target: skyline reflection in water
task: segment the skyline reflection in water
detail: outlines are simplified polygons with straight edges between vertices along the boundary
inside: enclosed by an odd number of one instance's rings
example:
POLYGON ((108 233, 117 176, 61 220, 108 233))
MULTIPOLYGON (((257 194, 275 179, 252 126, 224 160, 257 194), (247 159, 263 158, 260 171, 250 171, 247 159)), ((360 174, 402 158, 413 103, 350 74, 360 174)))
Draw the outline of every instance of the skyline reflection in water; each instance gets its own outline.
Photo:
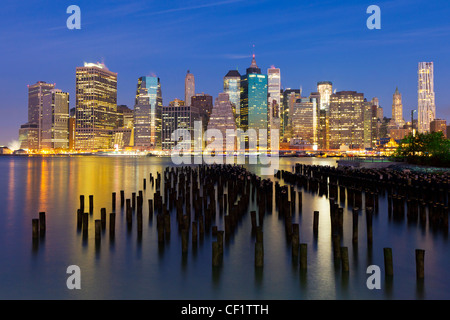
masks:
MULTIPOLYGON (((155 216, 149 220, 147 199, 152 199, 154 191, 149 180, 150 172, 154 176, 172 164, 170 158, 121 157, 0 157, 0 202, 3 208, 0 217, 0 257, 2 262, 0 273, 0 298, 5 299, 286 299, 449 299, 450 278, 445 274, 450 266, 449 245, 447 235, 405 221, 395 222, 390 220, 387 213, 387 199, 380 195, 379 213, 373 216, 373 245, 370 249, 366 243, 364 209, 359 214, 359 243, 353 246, 351 237, 352 223, 351 209, 344 205, 344 232, 341 245, 348 247, 350 270, 347 278, 334 266, 328 198, 303 191, 303 209, 293 215, 293 223, 300 224, 300 242, 308 245, 308 269, 305 275, 300 273, 298 264, 293 264, 290 245, 286 240, 282 221, 277 212, 267 212, 264 219, 264 270, 256 270, 254 266, 254 238, 251 234, 250 214, 245 215, 236 232, 225 244, 222 266, 217 271, 211 268, 211 243, 215 240, 209 232, 194 248, 189 241, 188 253, 184 258, 181 253, 181 237, 173 217, 170 239, 162 246, 158 245, 155 216), (143 191, 143 238, 138 238, 134 219, 131 231, 127 229, 125 214, 120 206, 120 190, 125 190, 125 197, 130 198, 133 192, 143 191), (107 228, 103 233, 100 244, 96 246, 94 235, 94 219, 100 219, 100 208, 106 208, 108 224, 112 191, 117 193, 115 241, 110 241, 107 228), (89 218, 89 231, 86 239, 76 228, 80 194, 85 196, 87 207, 89 194, 94 196, 94 213, 89 218), (34 247, 31 238, 31 219, 36 218, 41 210, 47 214, 47 233, 34 247), (372 264, 379 265, 382 271, 382 290, 369 290, 366 286, 366 267, 372 264), (416 248, 425 249, 425 280, 422 288, 416 284, 414 252, 416 248), (74 264, 81 268, 81 290, 68 290, 66 268, 74 264), (384 246, 393 248, 394 276, 392 283, 385 282, 383 252, 384 246), (319 211, 319 231, 316 238, 312 231, 314 210, 319 211), (143 189, 143 178, 147 178, 147 189, 143 189)), ((280 158, 280 169, 291 170, 295 163, 336 165, 335 159, 299 158, 280 158)), ((223 217, 216 215, 215 225, 223 230, 223 217)), ((247 165, 249 170, 258 173, 259 167, 247 165)))

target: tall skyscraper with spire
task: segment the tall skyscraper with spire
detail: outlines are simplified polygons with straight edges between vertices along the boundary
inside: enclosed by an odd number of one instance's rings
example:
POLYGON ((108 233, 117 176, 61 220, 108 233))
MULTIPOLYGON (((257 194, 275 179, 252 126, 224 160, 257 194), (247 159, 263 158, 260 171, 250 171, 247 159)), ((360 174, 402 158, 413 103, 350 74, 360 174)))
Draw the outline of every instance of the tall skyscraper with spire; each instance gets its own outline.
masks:
POLYGON ((392 114, 392 118, 396 125, 400 127, 404 125, 403 112, 402 100, 402 96, 399 92, 398 87, 397 87, 394 94, 393 95, 392 114))
POLYGON ((435 119, 436 111, 435 103, 434 80, 434 67, 433 62, 419 62, 418 69, 418 129, 419 133, 425 133, 430 131, 430 123, 435 119))
POLYGON ((250 67, 246 69, 246 74, 241 76, 241 83, 240 124, 240 128, 245 131, 249 129, 253 129, 257 131, 260 129, 268 129, 268 105, 267 107, 268 82, 267 75, 261 74, 261 69, 257 66, 254 53, 250 67))
POLYGON ((190 106, 191 104, 191 99, 195 94, 195 79, 193 74, 188 70, 185 79, 185 104, 186 106, 190 106))

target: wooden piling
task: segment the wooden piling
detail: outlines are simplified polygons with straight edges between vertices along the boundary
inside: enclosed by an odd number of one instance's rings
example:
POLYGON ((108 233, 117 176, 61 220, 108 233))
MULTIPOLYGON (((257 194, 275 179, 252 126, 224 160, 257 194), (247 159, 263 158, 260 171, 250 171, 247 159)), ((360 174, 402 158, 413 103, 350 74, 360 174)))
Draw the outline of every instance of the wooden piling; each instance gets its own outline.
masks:
POLYGON ((125 199, 124 190, 121 190, 120 193, 121 200, 120 204, 122 208, 123 207, 125 203, 125 199))
POLYGON ((105 230, 106 228, 106 208, 101 208, 101 224, 102 230, 105 230))
POLYGON ((197 223, 198 222, 194 221, 192 223, 192 243, 194 246, 197 242, 198 236, 198 232, 197 223))
POLYGON ((352 241, 353 243, 357 243, 358 241, 358 216, 359 218, 358 208, 353 208, 352 211, 353 224, 352 227, 352 241))
POLYGON ((213 243, 212 241, 212 265, 213 267, 217 267, 220 266, 220 261, 221 255, 219 251, 219 245, 218 241, 214 241, 213 243))
POLYGON ((39 228, 40 236, 46 235, 45 234, 46 230, 46 216, 45 212, 39 212, 39 228))
POLYGON ((318 233, 319 217, 319 211, 314 211, 313 224, 313 233, 316 237, 318 233))
POLYGON ((83 218, 82 227, 83 233, 87 233, 88 229, 89 217, 89 213, 85 212, 83 214, 83 218))
POLYGON ((424 277, 424 262, 425 250, 421 249, 417 249, 415 250, 416 266, 416 273, 417 279, 423 279, 424 277))
POLYGON ((39 219, 32 219, 32 237, 33 239, 37 239, 39 236, 39 219))
POLYGON ((188 231, 187 229, 183 229, 181 232, 182 248, 182 253, 185 254, 187 253, 188 249, 188 231))
POLYGON ((392 248, 385 248, 383 249, 384 255, 385 274, 387 276, 393 277, 393 263, 392 248))
POLYGON ((114 238, 115 236, 115 213, 110 213, 110 221, 109 228, 110 238, 114 238))
POLYGON ((92 214, 93 214, 94 206, 93 195, 89 195, 89 213, 92 214))
POLYGON ((84 214, 84 210, 85 200, 84 195, 80 195, 80 209, 84 214))
POLYGON ((307 269, 307 244, 305 243, 301 243, 300 246, 300 270, 302 271, 306 271, 307 269))
POLYGON ((116 208, 116 192, 113 192, 112 195, 112 211, 115 212, 116 208))
POLYGON ((349 272, 349 262, 348 251, 348 247, 340 247, 341 256, 342 264, 342 272, 345 273, 349 272))
POLYGON ((95 237, 96 241, 99 241, 101 238, 101 221, 100 219, 96 219, 95 222, 95 237))
POLYGON ((373 208, 371 207, 367 207, 366 210, 366 216, 367 234, 367 240, 369 245, 371 245, 373 241, 372 221, 373 213, 373 208))
POLYGON ((263 267, 264 261, 264 256, 263 237, 263 232, 261 227, 258 227, 256 233, 255 252, 255 267, 259 268, 263 267))
POLYGON ((223 243, 224 231, 222 230, 218 230, 217 235, 217 241, 219 245, 219 252, 222 256, 223 254, 224 248, 223 243))

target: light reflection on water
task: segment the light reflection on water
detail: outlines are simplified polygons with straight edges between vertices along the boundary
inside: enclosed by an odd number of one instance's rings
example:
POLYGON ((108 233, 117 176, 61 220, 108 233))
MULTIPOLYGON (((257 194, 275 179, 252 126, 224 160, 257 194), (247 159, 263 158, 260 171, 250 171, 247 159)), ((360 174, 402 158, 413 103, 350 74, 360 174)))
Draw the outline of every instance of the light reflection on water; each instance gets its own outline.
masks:
MULTIPOLYGON (((448 299, 450 280, 446 273, 450 266, 449 246, 447 236, 416 225, 390 221, 387 214, 387 199, 381 195, 379 213, 374 215, 373 227, 374 233, 373 246, 370 250, 366 242, 364 210, 360 212, 358 246, 353 245, 351 238, 351 208, 344 209, 344 233, 340 244, 349 248, 350 273, 346 278, 334 264, 328 199, 303 191, 303 210, 294 214, 293 223, 300 224, 300 242, 308 244, 308 272, 300 274, 298 264, 292 263, 290 246, 286 241, 283 223, 276 212, 266 213, 264 220, 264 267, 262 271, 254 269, 254 238, 251 234, 250 214, 244 217, 235 234, 225 243, 223 265, 218 271, 211 268, 211 242, 215 240, 209 233, 193 248, 190 242, 187 257, 181 255, 181 237, 173 214, 170 240, 162 247, 158 245, 156 229, 156 215, 149 221, 146 199, 154 197, 148 175, 162 172, 171 162, 170 158, 66 157, 31 158, 21 157, 0 157, 0 202, 3 208, 0 217, 0 260, 0 299, 252 299, 448 299), (144 229, 141 240, 137 236, 135 219, 131 231, 127 230, 124 213, 120 207, 120 190, 125 190, 126 199, 143 190, 144 198, 143 207, 144 229), (100 218, 100 208, 106 207, 108 226, 112 191, 117 193, 116 234, 114 242, 109 239, 108 230, 104 231, 100 244, 96 246, 94 236, 94 220, 100 218), (79 195, 85 195, 87 208, 90 194, 94 195, 94 213, 90 218, 87 240, 76 228, 76 211, 79 206, 79 195), (34 248, 31 239, 31 219, 37 218, 40 211, 47 212, 47 233, 34 248), (414 251, 417 247, 425 249, 425 282, 422 289, 416 285, 414 251), (82 290, 68 290, 66 286, 66 267, 73 264, 79 265, 82 273, 82 290), (382 290, 368 290, 366 269, 369 264, 378 264, 382 271, 382 290), (384 280, 383 247, 392 247, 394 256, 394 279, 390 285, 384 280), (319 210, 319 231, 316 239, 312 231, 314 210, 319 210), (147 190, 143 189, 143 178, 147 178, 147 190)), ((295 163, 335 165, 335 160, 311 158, 280 158, 280 169, 291 170, 295 163)), ((223 230, 223 219, 217 215, 215 224, 223 230)), ((259 167, 248 165, 248 169, 258 173, 259 167)))

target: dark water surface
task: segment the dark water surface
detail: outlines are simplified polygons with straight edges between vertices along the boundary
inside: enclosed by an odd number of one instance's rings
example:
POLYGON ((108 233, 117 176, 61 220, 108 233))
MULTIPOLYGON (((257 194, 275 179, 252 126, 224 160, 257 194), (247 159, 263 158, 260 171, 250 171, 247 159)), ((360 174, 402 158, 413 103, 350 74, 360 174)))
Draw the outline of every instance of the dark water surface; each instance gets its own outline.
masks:
MULTIPOLYGON (((292 263, 290 244, 286 241, 283 224, 276 212, 268 212, 264 219, 264 268, 260 270, 254 268, 254 238, 251 233, 250 214, 245 215, 234 236, 225 243, 222 268, 212 269, 211 262, 213 238, 209 232, 195 249, 189 240, 188 254, 183 258, 181 251, 181 237, 173 217, 170 240, 162 246, 158 246, 155 216, 151 222, 148 217, 147 199, 153 198, 153 190, 148 180, 150 172, 154 175, 173 163, 170 158, 120 157, 0 157, 0 299, 281 299, 285 300, 306 299, 450 299, 450 247, 447 235, 443 232, 434 232, 426 226, 412 225, 405 221, 395 222, 390 220, 387 213, 387 198, 380 196, 379 212, 373 216, 373 245, 370 250, 366 243, 364 209, 359 215, 359 245, 354 246, 351 239, 352 221, 351 210, 344 205, 344 234, 341 245, 348 247, 350 267, 349 276, 343 276, 341 270, 334 266, 328 198, 303 192, 303 212, 295 212, 293 223, 300 223, 300 242, 308 244, 308 271, 301 275, 298 265, 292 263), (142 189, 144 196, 143 209, 144 225, 142 239, 138 240, 135 222, 131 231, 127 231, 125 214, 120 207, 120 190, 125 190, 126 198, 142 189), (100 208, 106 208, 108 226, 112 192, 117 192, 116 235, 114 241, 110 241, 108 228, 102 236, 100 245, 96 246, 94 236, 94 219, 100 219, 100 208), (90 216, 88 239, 84 239, 77 229, 76 213, 79 206, 79 195, 85 195, 87 205, 89 195, 94 195, 94 213, 90 216), (31 223, 41 210, 47 213, 47 232, 37 247, 33 247, 31 223), (69 265, 78 265, 81 270, 81 290, 69 290, 66 285, 67 275, 66 270, 69 265), (381 267, 381 290, 369 290, 366 285, 368 266, 373 264, 381 267), (391 283, 384 278, 383 247, 391 247, 393 251, 394 277, 391 283), (416 281, 415 252, 418 248, 425 249, 425 279, 422 285, 416 281), (312 230, 314 209, 320 212, 318 237, 314 238, 312 230), (147 190, 142 187, 142 179, 147 177, 147 190)), ((337 165, 334 159, 296 158, 280 158, 280 169, 290 170, 295 163, 337 165)), ((223 217, 217 215, 215 224, 223 231, 223 217)), ((248 167, 258 173, 257 165, 248 167)))

